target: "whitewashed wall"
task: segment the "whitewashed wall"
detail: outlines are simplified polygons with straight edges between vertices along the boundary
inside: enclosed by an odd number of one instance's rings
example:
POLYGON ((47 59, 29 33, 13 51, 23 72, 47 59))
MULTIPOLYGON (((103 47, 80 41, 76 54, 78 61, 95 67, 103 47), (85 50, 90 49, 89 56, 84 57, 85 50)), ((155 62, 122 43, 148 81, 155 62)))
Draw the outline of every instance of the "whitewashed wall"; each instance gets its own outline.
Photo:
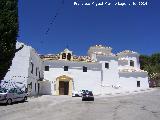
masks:
POLYGON ((6 75, 3 81, 2 82, 3 85, 9 88, 14 87, 19 87, 25 89, 28 85, 28 84, 32 83, 32 89, 30 89, 29 94, 32 95, 37 95, 38 93, 43 94, 55 94, 54 88, 54 84, 56 80, 57 77, 64 75, 66 75, 72 78, 73 78, 73 84, 74 82, 73 90, 77 90, 76 91, 84 89, 92 90, 95 95, 100 94, 104 94, 120 92, 140 90, 144 90, 149 88, 148 80, 148 76, 146 72, 144 72, 121 73, 118 69, 121 68, 129 67, 129 63, 131 59, 132 60, 134 61, 135 68, 138 69, 140 68, 139 59, 138 55, 134 55, 116 56, 93 55, 95 60, 97 60, 97 62, 93 63, 79 62, 67 61, 60 60, 54 61, 46 61, 42 62, 39 56, 33 48, 29 46, 27 46, 22 43, 17 42, 16 47, 17 48, 21 47, 23 44, 24 46, 21 50, 16 53, 14 59, 13 57, 12 65, 6 75), (126 59, 128 60, 126 64, 118 62, 118 58, 126 59), (48 66, 50 67, 49 71, 44 71, 44 66, 48 66), (64 71, 64 66, 69 66, 69 67, 68 71, 64 71), (105 63, 109 63, 109 69, 105 68, 105 63), (83 72, 83 66, 87 67, 87 72, 83 72), (31 73, 32 66, 31 65, 31 61, 34 65, 33 69, 33 73, 31 73), (137 87, 137 81, 140 81, 140 87, 137 87), (38 90, 38 83, 40 84, 39 91, 38 90), (36 68, 38 68, 37 71, 37 76, 36 73, 36 68), (43 79, 43 82, 38 80, 43 79))
MULTIPOLYGON (((49 71, 44 71, 44 79, 49 80, 51 84, 50 88, 44 87, 47 89, 51 89, 53 95, 54 93, 55 95, 54 88, 54 84, 57 77, 64 75, 66 75, 73 78, 75 90, 87 89, 91 90, 96 94, 103 94, 118 93, 122 92, 138 90, 145 89, 149 88, 148 83, 148 79, 147 74, 146 72, 138 73, 140 72, 134 73, 127 73, 127 75, 123 74, 119 74, 118 65, 118 58, 116 57, 108 56, 98 56, 97 59, 100 62, 91 64, 87 63, 81 63, 83 62, 77 63, 65 61, 50 61, 44 62, 43 68, 45 65, 50 66, 50 67, 49 71), (87 72, 83 72, 82 66, 87 66, 88 70, 87 72), (63 65, 64 66, 69 66, 69 70, 68 71, 64 71, 63 65), (105 68, 105 63, 109 63, 109 69, 105 68), (141 85, 141 87, 137 87, 137 81, 140 81, 141 85)), ((131 59, 135 61, 136 61, 134 56, 133 58, 129 58, 131 59)), ((138 63, 138 62, 134 64, 137 64, 136 67, 138 67, 138 63)))
POLYGON ((126 90, 128 91, 141 90, 145 90, 149 88, 148 79, 147 73, 129 73, 131 74, 127 73, 120 73, 120 77, 119 80, 121 88, 126 91, 126 90), (137 87, 137 81, 140 81, 140 87, 137 87))
POLYGON ((43 78, 42 64, 41 60, 39 56, 33 48, 22 43, 18 42, 17 41, 16 46, 17 50, 19 48, 23 45, 23 48, 17 52, 16 51, 15 56, 12 61, 12 65, 11 65, 9 70, 4 78, 4 79, 1 84, 3 85, 2 87, 10 88, 17 87, 18 87, 24 90, 28 87, 28 84, 32 82, 32 89, 29 94, 32 95, 36 95, 38 92, 38 85, 37 80, 39 80, 39 70, 40 72, 40 77, 43 78), (33 74, 31 74, 31 61, 33 62, 34 66, 33 70, 33 74), (36 75, 36 67, 38 67, 39 68, 37 76, 36 75), (36 84, 36 89, 35 87, 36 84))
POLYGON ((76 90, 80 90, 85 89, 91 90, 95 93, 93 94, 100 94, 101 76, 101 65, 98 63, 88 63, 68 61, 44 61, 43 65, 43 69, 46 66, 50 66, 50 67, 49 71, 44 71, 44 79, 47 80, 51 81, 51 86, 52 94, 55 94, 54 89, 54 83, 57 77, 64 75, 66 75, 72 78, 73 78, 74 86, 73 88, 76 90), (87 68, 87 72, 83 72, 83 66, 86 66, 87 68), (69 66, 68 71, 64 71, 64 66, 69 66))
POLYGON ((109 57, 105 56, 107 57, 99 56, 98 59, 101 64, 102 62, 102 77, 103 85, 106 86, 106 85, 109 86, 116 85, 119 78, 118 73, 118 61, 116 57, 109 57), (105 68, 105 63, 109 63, 109 68, 105 68))
POLYGON ((22 49, 15 53, 15 56, 12 61, 12 65, 10 66, 9 70, 4 78, 4 80, 6 84, 5 85, 2 81, 2 84, 4 84, 4 87, 9 88, 18 87, 23 89, 24 90, 26 86, 28 77, 29 60, 30 54, 30 47, 25 45, 22 43, 17 42, 16 45, 17 50, 19 48, 23 45, 24 47, 22 49))
POLYGON ((43 81, 39 81, 38 83, 40 84, 39 91, 39 95, 52 95, 51 85, 51 81, 45 80, 43 81))
POLYGON ((37 95, 38 93, 38 80, 42 78, 43 78, 43 77, 42 62, 39 56, 33 48, 30 48, 30 57, 28 62, 29 66, 28 71, 28 79, 27 84, 33 83, 32 84, 32 89, 29 89, 30 95, 37 95), (33 73, 31 73, 32 67, 31 62, 34 64, 33 69, 33 73), (37 76, 36 73, 36 67, 37 69, 37 76))
POLYGON ((52 94, 55 94, 54 89, 54 81, 56 81, 56 78, 63 75, 66 75, 72 78, 73 78, 74 86, 75 90, 80 90, 85 89, 92 90, 94 94, 100 94, 100 85, 101 75, 100 71, 94 71, 88 70, 87 72, 83 72, 83 70, 69 69, 68 71, 64 71, 64 69, 62 68, 50 68, 50 70, 49 71, 45 71, 44 74, 44 79, 51 81, 51 86, 52 94))
POLYGON ((118 90, 114 88, 118 86, 119 86, 120 82, 119 84, 118 78, 119 80, 118 67, 118 58, 115 56, 97 56, 97 60, 101 63, 102 63, 102 85, 101 90, 102 92, 100 93, 105 94, 113 93, 117 91, 118 90), (105 68, 105 63, 109 63, 109 68, 105 68))
POLYGON ((133 60, 134 62, 134 68, 140 69, 139 56, 137 55, 131 54, 129 55, 120 56, 118 57, 124 59, 128 60, 126 64, 124 63, 119 62, 119 68, 124 68, 122 67, 130 66, 130 60, 133 60))

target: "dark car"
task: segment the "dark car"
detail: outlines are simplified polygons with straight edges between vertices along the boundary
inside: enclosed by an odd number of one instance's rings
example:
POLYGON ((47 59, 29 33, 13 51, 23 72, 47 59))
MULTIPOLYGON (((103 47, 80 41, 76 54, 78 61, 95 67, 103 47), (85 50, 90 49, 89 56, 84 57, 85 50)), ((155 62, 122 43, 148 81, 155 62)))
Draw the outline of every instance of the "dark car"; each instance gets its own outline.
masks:
POLYGON ((92 91, 86 91, 82 93, 82 101, 94 101, 94 97, 92 91))

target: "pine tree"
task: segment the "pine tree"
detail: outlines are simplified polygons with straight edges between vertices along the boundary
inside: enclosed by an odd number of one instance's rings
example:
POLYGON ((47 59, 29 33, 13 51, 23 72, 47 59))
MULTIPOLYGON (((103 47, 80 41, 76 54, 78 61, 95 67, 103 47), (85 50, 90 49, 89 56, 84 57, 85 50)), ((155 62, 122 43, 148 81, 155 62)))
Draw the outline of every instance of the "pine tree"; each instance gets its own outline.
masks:
POLYGON ((2 80, 6 74, 12 63, 12 60, 15 54, 16 50, 16 41, 18 33, 18 0, 0 0, 0 80, 2 80))

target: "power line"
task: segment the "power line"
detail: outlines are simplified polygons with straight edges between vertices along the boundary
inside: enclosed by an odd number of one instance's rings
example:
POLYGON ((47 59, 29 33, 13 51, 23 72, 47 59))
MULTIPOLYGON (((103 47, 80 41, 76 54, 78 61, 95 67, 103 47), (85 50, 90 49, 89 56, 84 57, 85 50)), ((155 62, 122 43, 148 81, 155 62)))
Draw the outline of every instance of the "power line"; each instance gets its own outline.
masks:
MULTIPOLYGON (((62 0, 59 7, 56 12, 55 16, 50 20, 49 25, 45 32, 44 33, 44 37, 46 37, 50 31, 53 25, 54 25, 57 18, 63 8, 64 4, 64 0, 62 0)), ((42 45, 44 43, 44 39, 43 41, 44 38, 42 38, 42 40, 40 42, 42 45)))
POLYGON ((48 34, 51 29, 51 26, 55 23, 56 19, 60 13, 61 9, 62 9, 64 4, 64 0, 62 0, 61 3, 60 7, 58 8, 55 15, 51 20, 49 26, 45 32, 45 35, 49 35, 48 34))

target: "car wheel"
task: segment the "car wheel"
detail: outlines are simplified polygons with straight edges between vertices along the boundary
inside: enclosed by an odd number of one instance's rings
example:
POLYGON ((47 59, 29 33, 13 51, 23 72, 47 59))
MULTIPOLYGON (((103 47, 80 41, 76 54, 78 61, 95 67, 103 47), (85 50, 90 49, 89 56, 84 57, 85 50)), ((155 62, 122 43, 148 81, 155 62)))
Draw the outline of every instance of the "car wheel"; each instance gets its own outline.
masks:
POLYGON ((8 105, 11 105, 12 104, 12 100, 10 99, 8 99, 7 102, 8 105))
POLYGON ((24 101, 28 100, 27 99, 26 95, 23 100, 24 101))

